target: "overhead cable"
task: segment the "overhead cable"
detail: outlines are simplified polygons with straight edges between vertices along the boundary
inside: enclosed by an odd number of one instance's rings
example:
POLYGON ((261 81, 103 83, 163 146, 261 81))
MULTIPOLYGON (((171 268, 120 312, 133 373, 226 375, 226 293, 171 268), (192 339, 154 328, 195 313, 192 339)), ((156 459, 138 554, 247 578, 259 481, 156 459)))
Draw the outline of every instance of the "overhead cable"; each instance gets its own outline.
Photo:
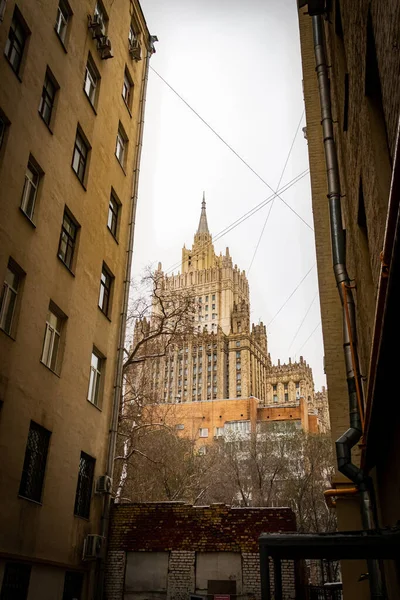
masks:
MULTIPOLYGON (((205 244, 196 252, 191 255, 192 259, 197 255, 202 252, 210 245, 231 231, 256 213, 272 201, 274 197, 276 197, 275 191, 273 194, 245 213, 235 221, 226 227, 213 237, 210 242, 205 244)), ((289 189, 309 173, 309 169, 307 169, 299 174, 279 190, 280 193, 283 193, 289 189)), ((181 262, 177 262, 166 271, 166 275, 172 272, 181 265, 181 262)))
MULTIPOLYGON (((285 161, 278 183, 276 187, 276 191, 279 190, 290 156, 303 118, 305 110, 303 109, 301 116, 294 135, 292 142, 285 161)), ((248 269, 247 274, 249 274, 261 241, 264 231, 269 220, 270 215, 275 201, 275 197, 274 197, 265 220, 255 249, 248 269)))
MULTIPOLYGON (((265 185, 275 194, 274 190, 262 176, 256 171, 251 166, 229 143, 225 141, 223 137, 187 102, 151 65, 150 68, 165 84, 204 124, 246 167, 265 185)), ((312 231, 314 231, 311 225, 305 221, 278 193, 276 195, 288 209, 289 209, 312 231)))
POLYGON ((280 313, 290 300, 314 268, 316 266, 316 262, 314 262, 314 263, 297 285, 282 305, 272 318, 267 325, 269 327, 271 324, 280 313))
POLYGON ((302 320, 297 330, 296 331, 295 335, 294 335, 289 347, 289 353, 291 348, 307 317, 318 294, 318 291, 317 291, 314 296, 302 320))

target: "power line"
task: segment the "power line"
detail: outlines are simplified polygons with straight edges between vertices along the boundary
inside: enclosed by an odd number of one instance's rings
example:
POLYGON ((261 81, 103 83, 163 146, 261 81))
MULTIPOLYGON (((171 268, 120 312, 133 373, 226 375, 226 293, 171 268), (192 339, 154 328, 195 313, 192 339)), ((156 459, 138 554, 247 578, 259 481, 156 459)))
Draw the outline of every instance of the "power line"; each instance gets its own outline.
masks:
MULTIPOLYGON (((260 174, 251 167, 249 163, 227 142, 222 137, 188 102, 153 68, 150 64, 150 68, 181 101, 186 105, 221 142, 266 186, 275 194, 274 190, 260 174)), ((314 231, 311 225, 304 220, 278 193, 276 195, 282 202, 289 209, 312 231, 314 231)))
MULTIPOLYGON (((304 115, 305 110, 303 109, 300 119, 295 132, 294 136, 283 167, 278 183, 276 187, 276 191, 278 190, 284 175, 291 153, 304 115)), ((262 229, 255 249, 247 273, 249 274, 257 252, 263 236, 264 231, 269 220, 270 215, 275 201, 275 197, 274 197, 269 210, 262 229)))
POLYGON ((299 288, 304 281, 314 268, 316 265, 316 261, 312 266, 307 272, 292 292, 272 318, 267 325, 268 328, 270 325, 280 313, 287 304, 292 297, 299 288))
POLYGON ((314 334, 317 330, 320 325, 321 325, 321 321, 318 322, 318 323, 306 340, 296 354, 296 355, 299 354, 306 345, 310 339, 314 334))
MULTIPOLYGON (((203 245, 198 252, 193 253, 191 256, 192 259, 210 245, 231 231, 264 207, 271 202, 276 195, 274 192, 273 194, 245 213, 235 221, 216 234, 209 243, 203 245)), ((308 174, 309 170, 307 169, 299 174, 278 191, 282 194, 308 174)), ((181 262, 177 262, 165 272, 167 274, 173 271, 180 266, 181 262)))
POLYGON ((292 340, 289 347, 289 352, 299 332, 307 317, 316 298, 318 294, 318 292, 316 292, 304 316, 292 340))

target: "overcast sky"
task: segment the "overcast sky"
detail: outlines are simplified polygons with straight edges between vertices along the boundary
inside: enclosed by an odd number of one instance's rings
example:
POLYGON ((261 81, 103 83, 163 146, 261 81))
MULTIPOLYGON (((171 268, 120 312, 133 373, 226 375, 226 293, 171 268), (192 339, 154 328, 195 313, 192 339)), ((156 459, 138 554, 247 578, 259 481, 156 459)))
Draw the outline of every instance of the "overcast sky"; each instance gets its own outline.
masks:
MULTIPOLYGON (((157 51, 150 64, 275 191, 303 111, 302 78, 296 0, 140 0, 151 33, 158 36, 157 51)), ((150 68, 135 240, 134 273, 139 274, 146 265, 162 261, 164 270, 178 269, 183 243, 190 247, 198 224, 203 189, 206 195, 209 230, 214 236, 272 194, 269 188, 224 145, 150 68)), ((325 384, 317 279, 313 232, 280 199, 276 198, 250 272, 249 267, 271 203, 215 242, 217 254, 229 246, 233 261, 248 274, 251 299, 251 321, 267 323, 268 344, 274 362, 297 358, 302 354, 313 369, 316 390, 325 384), (275 319, 269 323, 311 267, 310 273, 275 319), (299 326, 312 305, 299 331, 299 326)), ((309 179, 307 175, 281 195, 283 199, 313 228, 309 179)), ((304 115, 281 183, 282 187, 308 168, 307 144, 302 132, 305 122, 304 115)))

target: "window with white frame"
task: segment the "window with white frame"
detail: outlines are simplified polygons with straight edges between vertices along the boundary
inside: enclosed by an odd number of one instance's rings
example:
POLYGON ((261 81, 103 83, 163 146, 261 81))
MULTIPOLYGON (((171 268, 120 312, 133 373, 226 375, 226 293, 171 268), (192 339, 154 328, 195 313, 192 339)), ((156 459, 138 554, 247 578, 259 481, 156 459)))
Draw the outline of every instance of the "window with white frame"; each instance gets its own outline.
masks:
POLYGON ((115 154, 121 166, 124 166, 125 158, 126 151, 127 141, 126 135, 120 123, 117 134, 115 154))
POLYGON ((199 431, 199 437, 202 438, 207 438, 208 436, 208 428, 200 428, 199 431))
POLYGON ((178 430, 184 430, 184 424, 177 424, 176 426, 175 424, 175 429, 178 430))
POLYGON ((103 366, 103 360, 95 350, 93 349, 91 357, 90 375, 89 380, 88 397, 87 399, 96 406, 99 406, 100 401, 101 385, 101 381, 103 366))
POLYGON ((216 437, 220 437, 224 435, 224 427, 222 426, 215 428, 215 435, 216 437))
POLYGON ((22 195, 21 206, 22 211, 32 220, 34 213, 37 196, 40 177, 40 173, 38 169, 30 158, 27 167, 25 174, 25 179, 23 191, 22 195))
POLYGON ((7 268, 0 299, 0 328, 9 335, 13 333, 18 295, 20 288, 22 273, 10 259, 7 268))
POLYGON ((198 455, 202 456, 207 454, 207 450, 206 446, 201 446, 198 451, 198 455))
POLYGON ((111 303, 111 293, 113 281, 114 278, 103 262, 100 282, 99 301, 98 303, 99 307, 106 316, 109 316, 110 309, 111 303))
POLYGON ((137 40, 137 35, 133 23, 131 23, 130 26, 128 37, 129 43, 132 45, 135 40, 137 40))
POLYGON ((106 33, 106 29, 108 20, 108 18, 103 5, 101 1, 99 0, 98 0, 95 7, 94 12, 94 18, 98 20, 101 24, 102 28, 102 32, 105 36, 106 33))
POLYGON ((60 0, 57 10, 57 13, 55 26, 55 30, 60 40, 65 43, 69 20, 72 13, 68 3, 64 0, 60 0))
POLYGON ((96 67, 93 59, 90 53, 89 54, 86 66, 84 84, 84 90, 86 95, 90 101, 93 107, 95 106, 97 101, 100 78, 99 72, 96 67))
POLYGON ((46 323, 41 362, 47 366, 48 368, 57 373, 59 370, 59 357, 61 333, 64 319, 58 312, 58 315, 53 303, 50 303, 46 323))
POLYGON ((231 421, 229 422, 225 422, 224 426, 227 431, 239 433, 250 433, 251 430, 251 426, 250 421, 231 421))
POLYGON ((127 69, 128 68, 125 68, 123 84, 122 92, 122 96, 128 108, 131 109, 132 104, 133 90, 133 84, 132 79, 127 69))

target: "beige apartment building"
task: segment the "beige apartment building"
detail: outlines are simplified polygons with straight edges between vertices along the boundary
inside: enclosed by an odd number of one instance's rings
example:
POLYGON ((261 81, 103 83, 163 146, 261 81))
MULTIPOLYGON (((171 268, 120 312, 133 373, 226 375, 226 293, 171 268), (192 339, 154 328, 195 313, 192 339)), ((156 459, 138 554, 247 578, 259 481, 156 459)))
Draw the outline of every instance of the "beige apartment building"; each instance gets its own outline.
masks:
POLYGON ((10 0, 0 2, 0 273, 3 283, 0 301, 0 595, 1 599, 82 600, 101 596, 102 574, 115 427, 115 409, 118 405, 124 329, 124 308, 128 290, 137 190, 148 66, 155 38, 150 36, 138 0, 10 0))
MULTIPOLYGON (((380 2, 376 0, 344 0, 307 2, 300 0, 298 4, 304 92, 318 273, 332 441, 337 442, 351 427, 347 378, 343 347, 343 311, 333 268, 331 235, 330 202, 334 196, 332 182, 339 181, 340 207, 339 236, 344 229, 345 263, 348 274, 345 299, 352 293, 355 304, 355 327, 350 326, 353 347, 359 358, 351 362, 359 388, 357 442, 351 450, 354 477, 351 481, 338 469, 332 484, 339 530, 352 530, 394 526, 399 523, 400 513, 398 500, 400 447, 399 437, 400 427, 396 388, 390 378, 397 370, 399 325, 399 173, 400 55, 398 49, 400 15, 398 2, 380 2), (376 517, 367 523, 360 518, 367 514, 362 501, 371 481, 365 476, 371 476, 374 486, 376 517), (321 86, 323 90, 323 123, 333 126, 333 135, 326 135, 321 126, 321 86), (339 172, 332 168, 332 146, 326 148, 333 138, 336 144, 339 172), (324 71, 329 79, 328 90, 323 83, 324 71), (317 54, 319 67, 316 74, 317 54)), ((398 561, 385 561, 384 569, 370 577, 371 591, 360 575, 372 566, 355 561, 342 561, 344 600, 374 597, 396 599, 400 597, 398 561)))
MULTIPOLYGON (((323 432, 329 429, 327 417, 327 393, 321 394, 316 405, 312 370, 302 356, 299 361, 273 365, 268 351, 266 327, 262 322, 250 325, 250 305, 249 286, 246 275, 234 262, 227 247, 224 254, 216 254, 208 226, 205 201, 203 197, 199 223, 191 248, 183 247, 181 269, 177 274, 164 273, 160 262, 155 276, 161 293, 167 298, 190 296, 194 299, 191 318, 186 335, 168 346, 167 351, 160 354, 145 351, 146 378, 139 381, 148 388, 147 395, 151 403, 177 404, 174 414, 182 434, 195 439, 198 445, 211 440, 221 431, 230 427, 255 428, 257 421, 282 420, 292 421, 306 431, 323 432)), ((135 341, 151 334, 153 325, 151 321, 136 321, 135 341)), ((143 368, 135 372, 142 378, 143 368)))

